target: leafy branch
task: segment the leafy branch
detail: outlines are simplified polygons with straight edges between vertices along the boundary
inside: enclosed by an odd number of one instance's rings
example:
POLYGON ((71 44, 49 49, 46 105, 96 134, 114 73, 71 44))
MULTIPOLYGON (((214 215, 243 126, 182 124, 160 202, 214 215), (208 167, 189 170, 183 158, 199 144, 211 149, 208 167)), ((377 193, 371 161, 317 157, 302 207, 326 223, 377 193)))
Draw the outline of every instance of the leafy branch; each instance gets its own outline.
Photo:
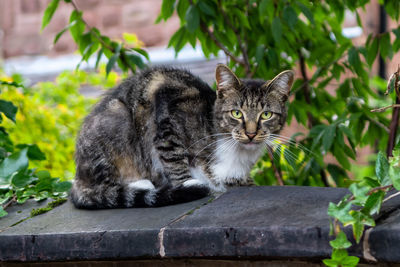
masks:
MULTIPOLYGON (((108 58, 108 62, 106 66, 106 73, 107 77, 111 70, 116 64, 124 71, 130 71, 135 74, 136 67, 142 68, 146 67, 143 61, 143 57, 149 60, 149 57, 146 51, 140 48, 139 46, 129 47, 122 42, 113 41, 109 37, 102 35, 98 29, 90 25, 84 20, 82 11, 78 7, 74 0, 64 0, 65 3, 72 5, 73 10, 70 16, 69 24, 55 36, 54 45, 66 31, 69 31, 74 40, 78 46, 78 50, 83 58, 76 68, 79 68, 80 64, 84 61, 88 62, 89 58, 97 52, 95 67, 96 69, 97 67, 103 55, 104 55, 108 58)), ((50 22, 61 0, 52 0, 45 11, 42 23, 42 29, 44 29, 50 22)))

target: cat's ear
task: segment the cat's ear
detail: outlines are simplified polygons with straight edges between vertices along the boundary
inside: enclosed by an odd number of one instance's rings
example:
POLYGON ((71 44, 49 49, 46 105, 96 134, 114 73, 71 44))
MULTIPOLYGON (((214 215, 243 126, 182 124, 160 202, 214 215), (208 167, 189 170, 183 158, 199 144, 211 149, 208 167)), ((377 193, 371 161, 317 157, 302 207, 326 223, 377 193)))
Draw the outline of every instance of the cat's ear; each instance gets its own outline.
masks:
POLYGON ((237 77, 226 65, 222 64, 218 64, 216 68, 215 76, 216 78, 217 89, 218 91, 226 89, 231 89, 239 87, 241 82, 240 81, 237 77))
POLYGON ((286 101, 289 95, 290 90, 293 84, 294 78, 294 72, 290 70, 286 70, 277 75, 275 78, 270 81, 266 82, 262 87, 269 92, 273 92, 279 96, 284 101, 286 101))

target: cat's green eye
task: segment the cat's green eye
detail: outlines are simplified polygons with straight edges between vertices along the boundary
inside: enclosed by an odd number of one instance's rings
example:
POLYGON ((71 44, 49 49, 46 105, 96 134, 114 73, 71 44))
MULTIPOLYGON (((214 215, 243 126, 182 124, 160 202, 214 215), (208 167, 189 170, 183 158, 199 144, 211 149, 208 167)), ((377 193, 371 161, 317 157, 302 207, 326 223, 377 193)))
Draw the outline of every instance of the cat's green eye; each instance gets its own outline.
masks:
POLYGON ((261 116, 262 119, 267 120, 271 118, 273 114, 272 112, 263 112, 261 116))
POLYGON ((243 117, 243 115, 241 111, 237 110, 232 110, 231 113, 234 118, 239 119, 243 117))

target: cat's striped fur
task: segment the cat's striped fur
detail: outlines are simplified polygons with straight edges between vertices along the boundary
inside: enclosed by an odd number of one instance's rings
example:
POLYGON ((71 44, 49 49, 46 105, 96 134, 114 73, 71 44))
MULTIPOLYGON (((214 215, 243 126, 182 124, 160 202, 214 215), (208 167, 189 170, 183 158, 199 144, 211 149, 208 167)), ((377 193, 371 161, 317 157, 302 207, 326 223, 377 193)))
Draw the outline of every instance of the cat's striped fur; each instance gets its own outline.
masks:
POLYGON ((249 170, 265 149, 265 140, 270 133, 277 133, 282 129, 286 116, 285 104, 293 79, 293 73, 289 71, 283 72, 270 83, 259 80, 239 80, 225 65, 217 65, 216 76, 218 90, 217 94, 205 83, 188 71, 164 67, 154 67, 126 80, 107 94, 94 108, 84 121, 76 144, 76 176, 70 197, 77 208, 104 208, 160 206, 189 201, 203 197, 213 191, 224 191, 230 185, 248 185, 252 183, 248 176, 249 170), (267 120, 262 119, 260 114, 267 111, 273 113, 272 117, 267 120), (242 119, 233 117, 232 110, 239 110, 243 115, 242 119))

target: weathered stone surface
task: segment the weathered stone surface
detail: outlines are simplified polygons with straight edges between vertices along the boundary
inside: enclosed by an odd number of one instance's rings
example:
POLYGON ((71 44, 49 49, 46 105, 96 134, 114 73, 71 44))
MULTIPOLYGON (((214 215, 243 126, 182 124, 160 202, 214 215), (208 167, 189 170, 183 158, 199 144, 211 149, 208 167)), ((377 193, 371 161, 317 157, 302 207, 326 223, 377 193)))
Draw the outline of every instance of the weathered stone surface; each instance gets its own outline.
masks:
POLYGON ((209 200, 207 198, 198 201, 160 208, 125 209, 103 210, 79 210, 75 208, 68 202, 43 215, 37 216, 5 230, 0 233, 0 260, 7 261, 47 261, 80 259, 81 260, 117 258, 152 257, 159 255, 158 234, 160 229, 195 208, 209 200))
POLYGON ((366 242, 363 243, 368 244, 370 253, 376 260, 380 261, 395 262, 400 263, 400 197, 398 196, 391 199, 384 203, 379 216, 376 219, 377 226, 373 228, 370 232, 366 242))
POLYGON ((331 249, 328 242, 329 224, 327 209, 329 201, 338 202, 347 191, 343 189, 299 187, 253 187, 251 188, 238 188, 230 191, 211 203, 197 210, 191 215, 167 227, 164 232, 164 240, 163 244, 166 256, 177 257, 181 256, 190 257, 246 257, 250 256, 267 257, 293 257, 300 258, 327 257, 330 253, 331 249))
POLYGON ((4 217, 0 218, 0 233, 14 224, 30 216, 30 210, 40 208, 46 206, 49 201, 50 200, 40 201, 42 202, 37 202, 33 200, 28 200, 27 202, 22 205, 13 205, 11 206, 7 209, 8 215, 4 217))
MULTIPOLYGON (((329 221, 327 210, 328 202, 337 202, 347 193, 346 189, 330 188, 288 187, 264 187, 236 188, 209 202, 207 198, 194 202, 160 208, 99 210, 77 210, 69 202, 47 213, 30 219, 0 232, 0 261, 4 261, 0 266, 12 266, 4 263, 12 261, 21 262, 70 261, 60 266, 78 266, 72 261, 91 261, 108 260, 124 264, 123 260, 147 260, 155 266, 175 266, 186 266, 184 261, 166 259, 189 258, 197 264, 202 258, 212 259, 211 263, 217 265, 221 259, 238 259, 246 261, 278 259, 285 264, 285 260, 300 260, 300 262, 319 263, 321 259, 328 257, 331 251, 329 244, 329 221)), ((360 244, 349 249, 351 254, 368 259, 374 258, 380 262, 400 263, 400 196, 385 202, 375 228, 369 231, 360 244)), ((11 220, 2 218, 0 222, 0 230, 21 218, 11 220)), ((23 209, 19 215, 25 218, 34 203, 28 203, 27 210, 23 209)), ((11 219, 21 207, 16 206, 10 209, 11 219)), ((99 262, 99 266, 108 266, 109 262, 99 262)), ((346 233, 351 237, 351 229, 347 226, 346 233)), ((247 262, 244 266, 258 266, 247 262)))

